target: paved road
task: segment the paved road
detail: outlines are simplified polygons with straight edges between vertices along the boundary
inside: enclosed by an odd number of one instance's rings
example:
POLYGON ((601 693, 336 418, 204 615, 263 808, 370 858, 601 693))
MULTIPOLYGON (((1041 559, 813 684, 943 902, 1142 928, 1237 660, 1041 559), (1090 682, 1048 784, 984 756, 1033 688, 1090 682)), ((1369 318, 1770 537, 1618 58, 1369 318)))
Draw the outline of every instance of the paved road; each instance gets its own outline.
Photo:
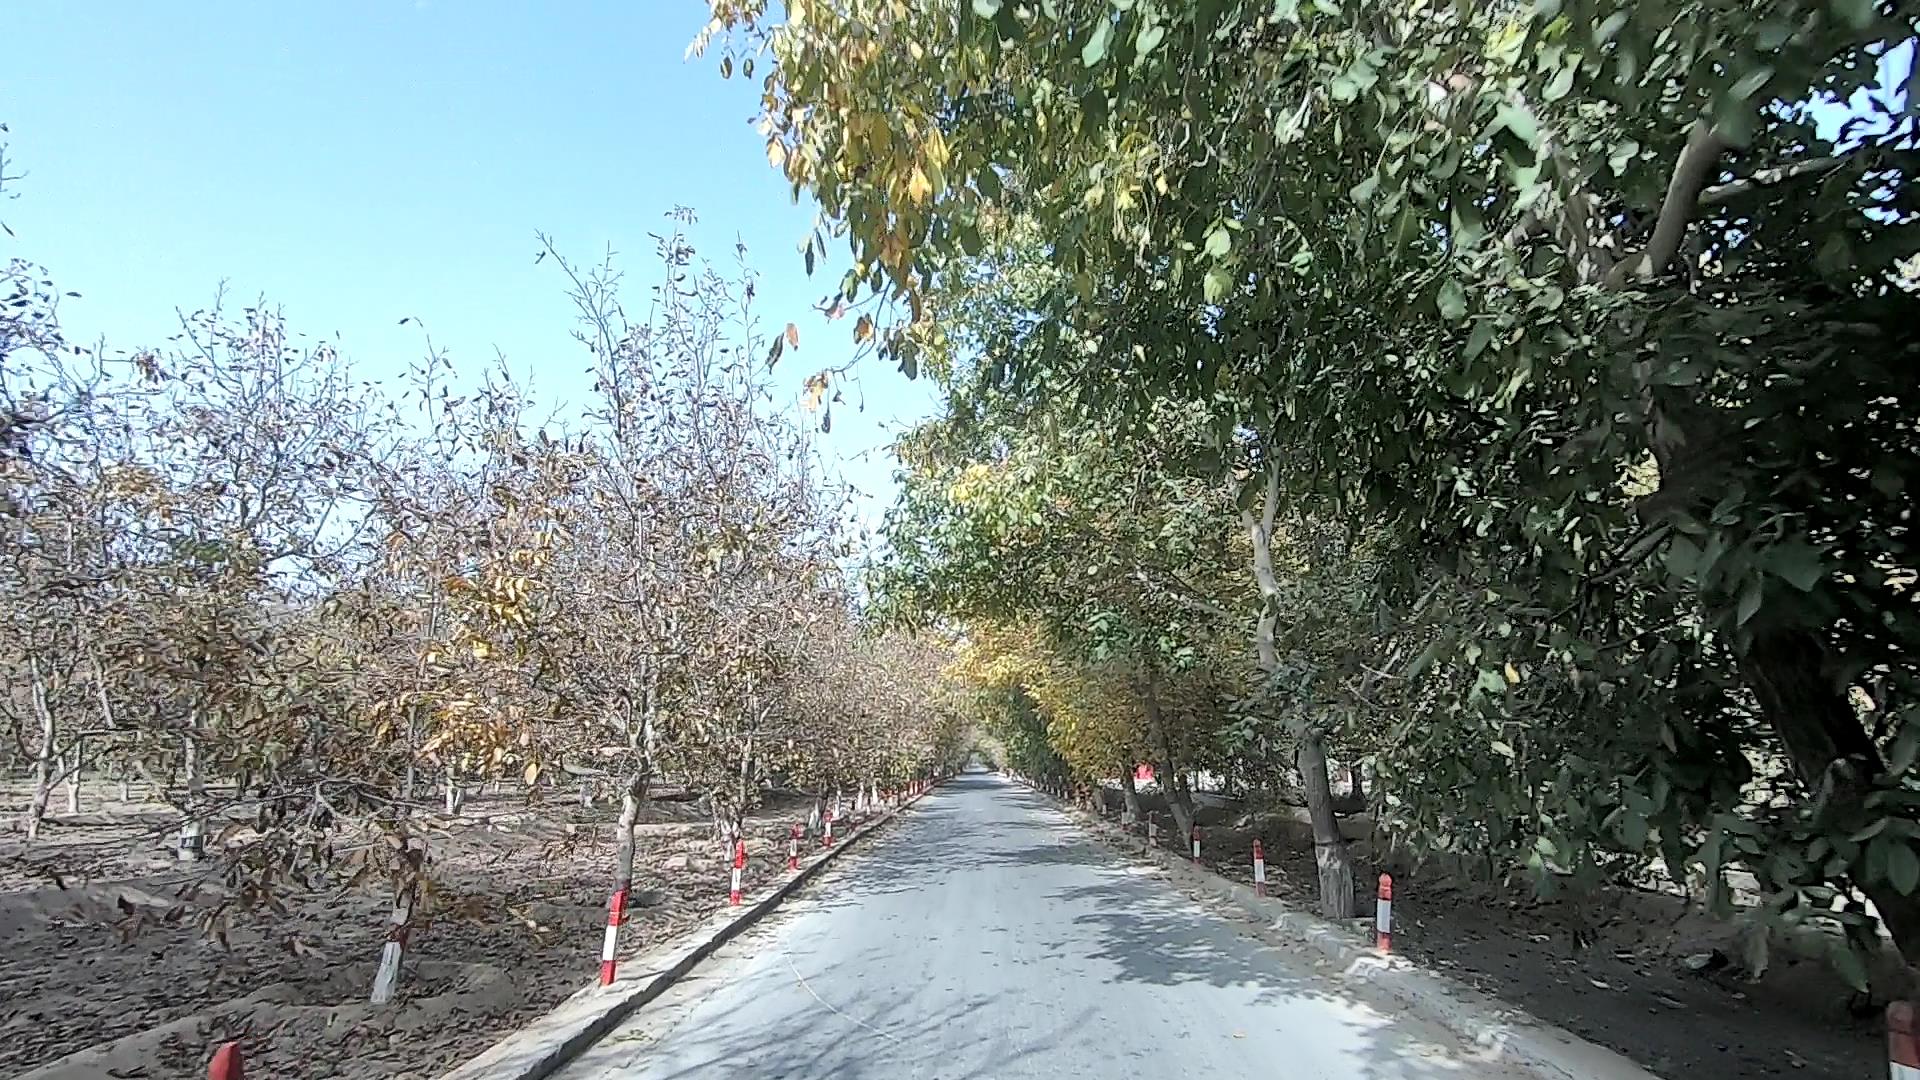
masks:
POLYGON ((829 1080, 1074 1080, 1078 1078, 1432 1080, 1514 1076, 1463 1055, 1450 1035, 1422 1024, 1391 1018, 1350 995, 1304 956, 1265 945, 1082 834, 1039 797, 993 774, 971 773, 950 782, 829 871, 775 916, 739 938, 559 1075, 565 1080, 829 1080))

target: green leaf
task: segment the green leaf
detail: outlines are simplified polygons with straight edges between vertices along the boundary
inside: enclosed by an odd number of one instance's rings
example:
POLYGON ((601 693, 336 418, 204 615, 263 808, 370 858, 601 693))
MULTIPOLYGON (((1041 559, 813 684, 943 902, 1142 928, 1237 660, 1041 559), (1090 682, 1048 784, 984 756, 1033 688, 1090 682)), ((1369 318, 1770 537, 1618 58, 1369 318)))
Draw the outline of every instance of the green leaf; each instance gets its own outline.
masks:
POLYGON ((1903 840, 1890 843, 1887 858, 1887 870, 1888 880, 1901 895, 1911 895, 1920 883, 1920 856, 1916 856, 1910 844, 1903 840))
POLYGON ((1537 120, 1531 111, 1523 106, 1513 105, 1503 105, 1496 111, 1495 126, 1504 128, 1530 147, 1537 146, 1538 135, 1537 120))
POLYGON ((1101 63, 1106 57, 1113 29, 1112 19, 1103 13, 1093 31, 1092 35, 1082 49, 1081 57, 1084 67, 1094 67, 1101 63))
POLYGON ((1832 957, 1834 966, 1843 979, 1856 990, 1865 994, 1869 987, 1866 968, 1860 957, 1850 945, 1842 945, 1835 948, 1832 957))
POLYGON ((1144 58, 1154 50, 1161 42, 1165 36, 1166 30, 1164 25, 1156 23, 1146 27, 1137 38, 1135 49, 1137 57, 1144 58))
POLYGON ((1744 587, 1738 600, 1736 616, 1736 625, 1744 626, 1760 608, 1763 596, 1763 588, 1758 578, 1752 578, 1744 587))
POLYGON ((1207 303, 1215 303, 1225 296, 1231 286, 1231 276, 1225 268, 1215 267, 1205 273, 1203 281, 1203 291, 1207 303))
POLYGON ((1464 288, 1456 279, 1449 279, 1440 286, 1437 298, 1437 307, 1442 317, 1450 321, 1458 321, 1465 317, 1467 310, 1467 303, 1464 288))
POLYGON ((1218 224, 1205 236, 1204 249, 1206 254, 1217 259, 1226 255, 1231 250, 1231 238, 1228 230, 1224 224, 1218 224))
POLYGON ((1914 763, 1916 753, 1920 751, 1920 725, 1910 722, 1904 722, 1889 751, 1887 764, 1889 772, 1895 776, 1904 775, 1914 763))
POLYGON ((1511 745, 1503 741, 1495 740, 1490 743, 1490 748, 1493 752, 1506 759, 1511 760, 1515 758, 1515 752, 1511 745))
POLYGON ((1820 552, 1805 542, 1790 541, 1775 545, 1767 550, 1765 565, 1771 573, 1786 580, 1803 592, 1810 592, 1819 584, 1824 575, 1820 552))
POLYGON ((1370 175, 1352 188, 1349 193, 1352 200, 1356 205, 1364 206, 1371 202, 1377 190, 1379 181, 1378 173, 1370 175))
POLYGON ((1665 556, 1665 562, 1669 572, 1680 578, 1691 578, 1698 569, 1701 556, 1700 548, 1689 538, 1682 536, 1675 536, 1669 544, 1665 556))
POLYGON ((1832 5, 1835 12, 1855 31, 1865 31, 1872 23, 1875 17, 1875 0, 1833 0, 1832 5))
POLYGON ((1561 100, 1571 91, 1578 64, 1571 61, 1564 64, 1559 68, 1543 90, 1542 95, 1545 100, 1551 102, 1561 100))
POLYGON ((1620 821, 1621 838, 1628 849, 1637 850, 1644 846, 1649 834, 1649 824, 1647 818, 1639 812, 1628 810, 1622 813, 1620 821))
POLYGON ((1729 93, 1734 99, 1743 101, 1748 99, 1765 87, 1774 75, 1774 69, 1767 65, 1762 65, 1739 79, 1730 88, 1729 93))
POLYGON ((1496 332, 1493 319, 1483 317, 1474 321, 1465 350, 1465 358, 1471 360, 1482 352, 1491 342, 1496 332))
POLYGON ((1891 819, 1887 818, 1881 818, 1847 836, 1849 842, 1858 843, 1864 842, 1876 836, 1887 828, 1891 819))
POLYGON ((1610 170, 1616 175, 1623 174, 1632 160, 1638 156, 1641 146, 1636 140, 1629 139, 1613 146, 1608 159, 1610 170))

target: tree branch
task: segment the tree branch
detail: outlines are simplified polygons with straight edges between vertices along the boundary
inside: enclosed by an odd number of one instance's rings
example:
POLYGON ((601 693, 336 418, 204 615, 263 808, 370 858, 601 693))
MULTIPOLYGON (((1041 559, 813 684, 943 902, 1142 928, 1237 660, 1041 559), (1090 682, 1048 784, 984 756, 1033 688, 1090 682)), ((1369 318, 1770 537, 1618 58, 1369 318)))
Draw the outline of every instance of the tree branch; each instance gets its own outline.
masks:
POLYGON ((1619 288, 1630 279, 1646 281, 1664 270, 1677 252, 1712 171, 1731 143, 1703 117, 1693 125, 1686 145, 1677 160, 1649 242, 1642 252, 1617 264, 1604 280, 1609 287, 1619 288))

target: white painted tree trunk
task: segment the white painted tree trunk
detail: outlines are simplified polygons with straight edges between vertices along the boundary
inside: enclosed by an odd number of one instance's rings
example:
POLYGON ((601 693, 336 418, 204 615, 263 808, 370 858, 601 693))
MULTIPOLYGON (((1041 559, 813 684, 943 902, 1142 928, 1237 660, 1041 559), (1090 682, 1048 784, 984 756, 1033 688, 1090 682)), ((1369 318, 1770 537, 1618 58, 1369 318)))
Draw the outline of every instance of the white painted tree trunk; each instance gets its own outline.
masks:
POLYGON ((370 998, 370 1004, 383 1005, 391 1002, 399 984, 406 934, 412 912, 414 886, 410 879, 408 884, 400 889, 390 913, 389 933, 383 947, 370 998))
MULTIPOLYGON (((67 815, 78 815, 81 811, 80 787, 82 770, 80 760, 75 760, 70 762, 62 761, 63 768, 66 773, 65 782, 67 809, 67 815)), ((77 748, 75 752, 77 758, 78 752, 77 748)))
POLYGON ((464 801, 464 791, 460 785, 458 777, 454 770, 448 769, 445 781, 445 810, 448 815, 455 815, 459 813, 464 801))
POLYGON ((177 856, 180 861, 197 862, 203 857, 205 828, 203 786, 199 764, 197 743, 191 734, 183 739, 183 770, 185 774, 187 791, 187 816, 179 835, 177 856))
POLYGON ((592 807, 594 800, 593 783, 590 778, 583 778, 580 783, 579 798, 579 806, 584 809, 592 807))
POLYGON ((55 743, 56 733, 53 715, 47 702, 45 684, 38 667, 37 658, 30 658, 30 697, 40 728, 40 742, 34 757, 34 787, 24 823, 26 838, 29 843, 37 839, 41 824, 45 818, 51 796, 55 765, 55 743))
POLYGON ((614 979, 619 950, 619 938, 625 922, 630 899, 635 849, 635 825, 647 782, 642 777, 630 779, 623 792, 616 834, 615 878, 609 903, 610 913, 603 943, 601 977, 602 984, 610 984, 614 979))

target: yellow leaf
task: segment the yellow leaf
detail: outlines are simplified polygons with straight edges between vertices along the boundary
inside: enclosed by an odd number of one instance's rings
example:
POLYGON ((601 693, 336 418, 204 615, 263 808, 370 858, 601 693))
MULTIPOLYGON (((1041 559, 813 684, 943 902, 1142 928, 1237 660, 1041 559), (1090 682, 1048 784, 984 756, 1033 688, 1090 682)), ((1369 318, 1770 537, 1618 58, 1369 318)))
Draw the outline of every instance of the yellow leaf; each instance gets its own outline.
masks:
POLYGON ((870 316, 863 314, 856 324, 854 336, 857 342, 864 342, 869 340, 873 337, 874 329, 873 321, 870 316))
POLYGON ((803 407, 809 410, 817 409, 823 400, 825 394, 829 388, 829 380, 826 372, 819 372, 809 377, 806 381, 802 399, 803 407))
POLYGON ((776 139, 768 142, 766 151, 769 162, 774 168, 783 168, 787 159, 787 152, 783 143, 776 139))
POLYGON ((527 786, 533 786, 537 781, 540 771, 540 767, 538 763, 529 763, 524 772, 524 781, 527 786))
POLYGON ((916 203, 925 202, 932 193, 932 184, 924 171, 917 164, 907 179, 906 192, 910 199, 916 203))
POLYGON ((1504 664, 1504 674, 1507 681, 1510 685, 1518 683, 1521 679, 1520 674, 1511 662, 1504 664))
POLYGON ((787 344, 789 348, 799 348, 799 333, 797 327, 794 323, 790 322, 786 325, 785 334, 787 344))

